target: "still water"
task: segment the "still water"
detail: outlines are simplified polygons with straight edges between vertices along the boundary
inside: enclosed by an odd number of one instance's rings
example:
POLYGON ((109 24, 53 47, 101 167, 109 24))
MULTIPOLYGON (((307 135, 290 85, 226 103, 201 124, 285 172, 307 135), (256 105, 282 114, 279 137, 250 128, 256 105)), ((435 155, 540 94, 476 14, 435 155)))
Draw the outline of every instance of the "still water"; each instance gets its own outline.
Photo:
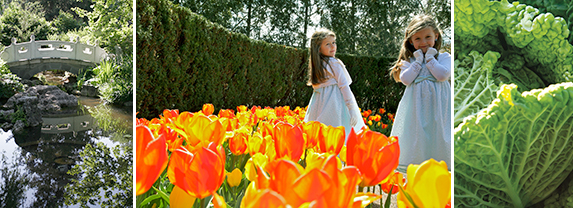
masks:
MULTIPOLYGON (((79 207, 79 204, 65 205, 66 197, 70 196, 71 188, 76 184, 71 181, 87 178, 85 172, 71 176, 68 171, 86 160, 79 155, 88 144, 92 146, 102 143, 108 148, 132 146, 132 117, 133 113, 131 108, 119 108, 102 104, 100 99, 78 96, 80 106, 75 113, 67 115, 43 116, 43 125, 29 130, 22 134, 14 134, 10 131, 5 132, 0 128, 0 154, 2 158, 0 165, 0 200, 10 199, 15 200, 20 207, 79 207)), ((101 162, 111 167, 97 167, 98 171, 91 171, 102 173, 99 169, 106 170, 122 170, 127 167, 117 167, 117 158, 109 157, 103 157, 93 160, 114 160, 101 162)), ((117 194, 123 190, 115 189, 107 192, 102 188, 95 187, 96 193, 87 194, 103 196, 117 194)), ((123 157, 131 161, 131 153, 121 152, 123 157)), ((89 207, 99 207, 97 202, 89 207)), ((131 196, 131 192, 122 194, 131 196)), ((102 178, 107 176, 96 176, 102 178)), ((113 152, 108 154, 113 156, 113 152)))

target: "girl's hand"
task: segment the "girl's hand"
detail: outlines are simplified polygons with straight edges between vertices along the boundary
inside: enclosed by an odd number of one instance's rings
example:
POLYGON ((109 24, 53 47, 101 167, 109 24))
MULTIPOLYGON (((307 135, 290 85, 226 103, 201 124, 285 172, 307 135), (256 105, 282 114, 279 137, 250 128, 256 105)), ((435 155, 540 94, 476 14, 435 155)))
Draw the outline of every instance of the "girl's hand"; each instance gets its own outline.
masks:
POLYGON ((422 50, 423 49, 419 49, 417 50, 413 53, 413 54, 416 59, 415 62, 417 62, 421 65, 424 59, 424 54, 422 50))
POLYGON ((426 62, 429 62, 438 52, 435 48, 431 47, 429 49, 428 47, 427 53, 426 51, 425 58, 426 62))

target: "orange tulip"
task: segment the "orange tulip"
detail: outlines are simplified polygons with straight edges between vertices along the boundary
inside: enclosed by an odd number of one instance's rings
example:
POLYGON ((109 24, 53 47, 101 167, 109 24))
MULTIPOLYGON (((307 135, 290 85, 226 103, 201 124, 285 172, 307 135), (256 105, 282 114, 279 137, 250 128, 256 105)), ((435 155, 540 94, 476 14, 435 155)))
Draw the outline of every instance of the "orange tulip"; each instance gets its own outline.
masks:
POLYGON ((365 118, 366 118, 370 115, 371 115, 372 110, 371 112, 371 110, 367 110, 367 111, 362 112, 362 116, 365 118))
POLYGON ((402 173, 398 172, 394 172, 387 178, 383 181, 381 183, 382 190, 386 193, 390 193, 390 190, 392 190, 392 194, 395 194, 399 192, 399 186, 403 186, 405 182, 405 180, 402 173))
POLYGON ((247 149, 248 133, 236 131, 234 135, 228 140, 229 144, 229 148, 232 153, 236 155, 240 155, 244 154, 247 149))
POLYGON ((212 115, 214 111, 214 107, 213 105, 208 103, 209 104, 204 104, 202 108, 202 113, 207 116, 211 115, 211 113, 212 115))
POLYGON ((166 168, 168 160, 166 141, 162 135, 155 139, 148 127, 142 125, 136 126, 136 166, 137 164, 136 173, 136 195, 140 195, 148 191, 166 168))
POLYGON ((320 140, 324 140, 324 136, 322 132, 323 126, 325 129, 325 125, 317 121, 310 121, 302 124, 303 130, 306 136, 306 143, 305 145, 306 149, 315 147, 319 139, 320 140))
POLYGON ((379 114, 382 115, 387 111, 383 108, 380 108, 379 110, 379 114))
MULTIPOLYGON (((449 202, 450 204, 451 196, 451 174, 448 170, 445 161, 438 162, 434 159, 430 159, 419 165, 409 165, 407 169, 407 183, 403 190, 410 196, 415 204, 419 207, 446 207, 449 202)), ((408 200, 403 193, 398 193, 398 203, 399 207, 414 207, 408 200)))
POLYGON ((254 135, 249 138, 247 142, 248 142, 247 148, 250 155, 253 156, 257 153, 266 154, 267 143, 267 139, 263 138, 260 133, 255 133, 254 135))
POLYGON ((347 142, 347 161, 348 165, 354 165, 359 169, 363 176, 363 180, 360 185, 363 187, 376 185, 386 178, 397 168, 400 151, 397 137, 391 137, 389 138, 380 133, 371 131, 364 131, 357 135, 352 129, 347 142))
POLYGON ((371 194, 365 194, 355 195, 355 190, 356 186, 360 181, 360 172, 354 167, 338 168, 336 156, 332 155, 323 163, 322 167, 303 170, 301 166, 296 163, 289 160, 282 159, 271 162, 267 166, 270 178, 259 168, 258 180, 252 181, 246 192, 242 202, 241 207, 253 207, 270 204, 281 206, 287 206, 296 207, 312 205, 314 207, 331 207, 335 208, 348 207, 360 207, 380 198, 382 196, 371 194), (366 199, 366 203, 361 202, 366 199))
POLYGON ((230 109, 221 109, 219 112, 218 117, 223 118, 223 117, 227 118, 231 118, 230 119, 235 117, 234 111, 230 109))
POLYGON ((225 176, 225 171, 224 166, 226 157, 224 149, 214 143, 210 143, 207 148, 201 145, 189 150, 183 147, 179 148, 172 153, 170 163, 167 174, 171 183, 179 187, 192 196, 202 199, 214 193, 222 184, 225 176))
POLYGON ((326 127, 322 129, 323 136, 318 138, 318 152, 338 155, 339 154, 341 149, 345 142, 345 131, 344 126, 335 127, 329 126, 326 127))
POLYGON ((179 113, 179 110, 177 109, 173 110, 165 109, 163 112, 163 116, 160 115, 160 120, 170 121, 168 120, 173 119, 177 117, 178 117, 179 113))
POLYGON ((298 161, 303 153, 304 149, 305 142, 303 137, 301 128, 298 126, 294 126, 290 124, 281 122, 274 127, 274 137, 275 149, 277 158, 281 158, 286 157, 292 161, 298 161))
POLYGON ((166 141, 166 143, 170 152, 172 152, 180 146, 182 145, 183 140, 176 131, 172 130, 171 128, 164 124, 163 123, 157 132, 159 136, 163 135, 166 141))

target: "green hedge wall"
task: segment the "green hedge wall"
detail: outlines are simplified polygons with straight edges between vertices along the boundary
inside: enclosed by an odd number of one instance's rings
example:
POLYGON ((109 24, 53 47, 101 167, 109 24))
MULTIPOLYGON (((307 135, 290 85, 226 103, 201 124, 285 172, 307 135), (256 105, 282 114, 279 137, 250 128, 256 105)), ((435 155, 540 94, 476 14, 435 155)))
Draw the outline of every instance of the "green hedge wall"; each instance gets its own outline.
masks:
MULTIPOLYGON (((165 109, 179 109, 183 111, 199 111, 204 103, 212 103, 216 109, 236 109, 238 105, 278 106, 306 106, 312 94, 312 88, 306 85, 308 54, 308 50, 298 49, 251 39, 240 33, 231 32, 219 25, 213 23, 183 7, 177 6, 166 0, 137 0, 137 7, 137 105, 138 117, 152 118, 157 116, 165 109)), ((405 87, 401 84, 393 82, 388 75, 387 70, 394 59, 377 57, 361 57, 341 54, 337 55, 345 64, 354 82, 351 87, 360 107, 364 109, 375 109, 383 107, 394 113, 405 87)))

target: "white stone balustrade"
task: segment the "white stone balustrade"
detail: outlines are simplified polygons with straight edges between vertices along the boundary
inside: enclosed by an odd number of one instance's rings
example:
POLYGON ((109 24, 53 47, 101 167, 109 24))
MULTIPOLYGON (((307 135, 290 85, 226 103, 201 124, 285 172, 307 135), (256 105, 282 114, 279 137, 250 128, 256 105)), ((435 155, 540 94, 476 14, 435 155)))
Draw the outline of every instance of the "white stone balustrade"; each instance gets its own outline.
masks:
POLYGON ((74 42, 47 40, 36 41, 33 35, 30 42, 16 43, 14 37, 11 45, 6 47, 0 54, 0 58, 7 64, 12 72, 23 78, 27 79, 37 73, 45 70, 58 69, 69 71, 77 74, 79 69, 94 66, 107 58, 108 54, 101 48, 95 45, 91 45, 80 43, 78 37, 74 42), (32 70, 26 72, 21 70, 32 70))

